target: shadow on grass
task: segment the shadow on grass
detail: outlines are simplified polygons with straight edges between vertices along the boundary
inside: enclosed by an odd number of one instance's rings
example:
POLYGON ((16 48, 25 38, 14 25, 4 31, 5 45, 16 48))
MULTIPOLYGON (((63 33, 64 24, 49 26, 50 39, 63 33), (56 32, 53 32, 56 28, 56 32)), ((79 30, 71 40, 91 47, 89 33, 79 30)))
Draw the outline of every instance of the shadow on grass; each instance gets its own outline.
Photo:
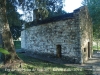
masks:
POLYGON ((35 75, 39 74, 39 75, 43 74, 43 75, 47 74, 45 75, 50 74, 52 73, 52 75, 67 75, 65 74, 70 75, 76 75, 74 74, 79 75, 92 75, 92 71, 89 71, 88 69, 88 71, 84 69, 80 68, 78 68, 70 66, 66 66, 62 64, 58 64, 52 63, 38 59, 36 59, 32 57, 28 56, 23 53, 21 54, 22 53, 18 53, 18 56, 27 64, 29 64, 25 67, 29 69, 37 68, 42 69, 40 68, 45 69, 46 67, 46 71, 48 67, 49 68, 48 71, 42 72, 44 73, 40 72, 42 74, 37 73, 39 72, 34 72, 35 75))
MULTIPOLYGON (((23 54, 18 53, 18 55, 25 63, 36 66, 43 67, 55 67, 62 68, 66 68, 66 66, 64 65, 56 64, 45 61, 38 59, 28 56, 27 56, 23 54)), ((68 66, 70 67, 68 67, 67 65, 67 68, 75 68, 73 67, 68 66)))

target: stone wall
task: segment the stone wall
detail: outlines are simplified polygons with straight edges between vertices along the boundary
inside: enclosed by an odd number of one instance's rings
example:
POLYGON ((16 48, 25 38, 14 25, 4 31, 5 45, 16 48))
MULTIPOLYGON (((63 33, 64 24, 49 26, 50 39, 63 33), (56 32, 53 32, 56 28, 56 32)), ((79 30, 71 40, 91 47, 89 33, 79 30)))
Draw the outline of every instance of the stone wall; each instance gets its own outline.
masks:
MULTIPOLYGON (((89 20, 85 19, 86 17, 83 16, 88 16, 84 13, 86 12, 85 9, 81 8, 79 9, 74 11, 73 13, 73 15, 74 13, 73 18, 69 18, 68 20, 68 18, 63 20, 61 18, 61 20, 48 23, 42 24, 28 28, 27 28, 21 32, 21 39, 22 37, 21 43, 21 47, 26 50, 29 51, 33 52, 34 53, 48 53, 53 55, 57 55, 58 54, 59 56, 58 46, 62 47, 61 48, 61 56, 69 57, 74 58, 77 63, 83 63, 84 60, 82 60, 88 57, 86 56, 87 57, 83 57, 84 54, 83 49, 86 48, 85 44, 87 40, 92 40, 89 38, 91 38, 89 34, 90 33, 92 32, 86 27, 90 27, 87 25, 91 23, 90 22, 88 23, 89 20)), ((86 55, 86 52, 85 53, 86 55)))
POLYGON ((80 37, 81 41, 81 44, 82 56, 84 62, 88 60, 88 58, 91 58, 92 54, 92 22, 90 16, 89 16, 87 7, 83 7, 85 8, 81 8, 79 16, 80 22, 80 33, 81 39, 80 37), (84 10, 84 11, 83 12, 83 10, 84 10))

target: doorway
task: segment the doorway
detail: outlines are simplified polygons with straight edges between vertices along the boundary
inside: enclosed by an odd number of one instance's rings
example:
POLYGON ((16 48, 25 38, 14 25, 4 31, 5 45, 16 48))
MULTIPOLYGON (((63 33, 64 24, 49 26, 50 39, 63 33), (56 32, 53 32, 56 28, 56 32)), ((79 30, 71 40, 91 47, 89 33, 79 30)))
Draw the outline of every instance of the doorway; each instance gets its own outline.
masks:
POLYGON ((91 56, 90 46, 90 42, 88 42, 88 58, 92 57, 91 56))
POLYGON ((56 53, 58 58, 61 58, 61 45, 56 45, 56 52, 58 53, 56 53))

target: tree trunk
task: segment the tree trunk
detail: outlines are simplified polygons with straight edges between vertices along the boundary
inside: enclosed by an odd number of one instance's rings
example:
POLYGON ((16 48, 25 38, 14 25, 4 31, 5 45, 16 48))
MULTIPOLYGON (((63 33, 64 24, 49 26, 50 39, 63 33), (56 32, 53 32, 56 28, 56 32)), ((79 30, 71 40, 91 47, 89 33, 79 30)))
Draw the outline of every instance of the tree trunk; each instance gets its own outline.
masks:
POLYGON ((5 55, 5 59, 4 64, 8 63, 12 63, 17 60, 19 60, 19 58, 16 53, 15 50, 14 44, 13 41, 12 35, 10 31, 9 25, 7 20, 6 11, 6 0, 0 0, 0 34, 2 34, 3 44, 4 42, 4 49, 5 47, 6 51, 7 49, 10 54, 9 55, 5 55))

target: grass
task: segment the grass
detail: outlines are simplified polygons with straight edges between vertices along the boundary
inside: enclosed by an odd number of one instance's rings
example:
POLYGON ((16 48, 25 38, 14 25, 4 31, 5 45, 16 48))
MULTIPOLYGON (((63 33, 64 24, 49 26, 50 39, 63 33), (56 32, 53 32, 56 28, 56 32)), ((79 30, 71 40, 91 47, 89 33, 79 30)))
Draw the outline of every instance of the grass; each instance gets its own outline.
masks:
POLYGON ((99 45, 98 49, 97 48, 97 46, 93 46, 93 50, 96 50, 100 50, 100 46, 99 45))
MULTIPOLYGON (((16 68, 16 72, 14 69, 0 69, 0 75, 86 75, 87 71, 81 68, 79 68, 68 66, 57 64, 52 63, 40 60, 32 58, 32 57, 27 56, 23 54, 18 54, 21 59, 24 59, 22 60, 26 63, 21 65, 23 66, 22 67, 17 69, 16 68)), ((92 75, 91 73, 90 75, 92 75)), ((89 74, 89 71, 88 72, 89 74)))

